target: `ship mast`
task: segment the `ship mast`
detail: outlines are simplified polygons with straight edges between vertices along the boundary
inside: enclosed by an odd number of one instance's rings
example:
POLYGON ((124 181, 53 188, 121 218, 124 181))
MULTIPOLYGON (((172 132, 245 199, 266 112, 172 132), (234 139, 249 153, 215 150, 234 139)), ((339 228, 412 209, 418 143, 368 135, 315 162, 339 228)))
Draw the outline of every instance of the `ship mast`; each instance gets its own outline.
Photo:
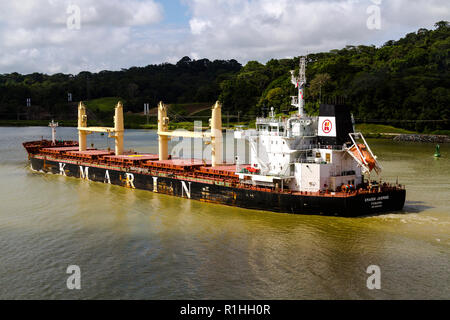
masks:
POLYGON ((296 98, 294 95, 292 102, 292 105, 298 107, 299 114, 300 118, 304 116, 304 87, 306 83, 306 61, 305 57, 301 57, 300 59, 299 66, 299 74, 296 78, 294 75, 294 70, 291 70, 291 80, 292 84, 294 84, 298 90, 298 94, 296 98))

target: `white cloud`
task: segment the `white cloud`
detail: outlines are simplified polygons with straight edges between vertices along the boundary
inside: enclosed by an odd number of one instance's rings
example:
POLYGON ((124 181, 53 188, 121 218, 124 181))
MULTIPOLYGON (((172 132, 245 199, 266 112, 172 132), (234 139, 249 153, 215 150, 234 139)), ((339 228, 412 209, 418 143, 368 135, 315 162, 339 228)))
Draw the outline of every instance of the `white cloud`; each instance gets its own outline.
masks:
POLYGON ((190 25, 192 37, 192 50, 203 56, 218 58, 235 58, 243 62, 254 59, 265 61, 273 57, 277 58, 333 49, 352 44, 381 44, 386 41, 400 37, 406 32, 414 31, 421 27, 432 27, 434 23, 450 16, 450 8, 446 0, 397 0, 393 1, 345 0, 278 0, 229 1, 221 0, 189 0, 188 4, 192 14, 190 25), (380 2, 381 18, 381 30, 369 30, 365 24, 368 18, 367 7, 380 2))
POLYGON ((211 27, 211 23, 210 21, 206 21, 195 18, 194 18, 189 21, 190 27, 192 34, 196 35, 200 35, 201 34, 209 27, 211 27))
MULTIPOLYGON (((119 63, 123 63, 123 68, 130 64, 122 57, 127 54, 131 62, 134 54, 141 52, 135 48, 138 42, 134 37, 137 29, 151 27, 161 21, 163 17, 163 10, 161 5, 152 0, 132 0, 127 2, 116 0, 22 0, 20 1, 1 1, 0 6, 0 73, 13 72, 65 72, 76 73, 83 70, 98 71, 104 69, 121 69, 119 63), (69 5, 77 5, 80 10, 80 29, 69 30, 67 26, 67 20, 74 12, 66 10, 69 5), (126 47, 134 49, 133 51, 123 52, 126 47)), ((151 54, 158 51, 150 50, 150 44, 143 44, 142 51, 151 54)))
POLYGON ((83 70, 98 71, 106 69, 117 70, 134 66, 144 66, 151 63, 175 62, 187 54, 194 58, 225 59, 236 59, 243 63, 249 60, 257 60, 264 62, 271 58, 291 57, 308 52, 326 51, 352 44, 381 44, 388 40, 398 38, 421 27, 431 28, 436 21, 449 19, 450 9, 446 0, 234 0, 179 0, 189 8, 190 20, 183 25, 166 23, 164 16, 163 7, 162 0, 24 0, 17 1, 0 1, 0 73, 13 72, 64 72, 76 73, 83 70), (381 2, 381 30, 369 30, 366 26, 367 16, 366 9, 376 2, 381 2), (67 25, 67 8, 72 3, 80 8, 81 24, 79 30, 68 30, 67 25))

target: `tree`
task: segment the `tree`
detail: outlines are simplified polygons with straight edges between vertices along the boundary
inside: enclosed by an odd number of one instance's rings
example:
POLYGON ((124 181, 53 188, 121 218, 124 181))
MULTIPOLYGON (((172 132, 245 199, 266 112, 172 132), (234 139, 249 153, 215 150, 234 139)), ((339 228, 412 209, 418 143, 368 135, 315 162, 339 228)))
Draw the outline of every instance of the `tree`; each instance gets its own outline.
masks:
POLYGON ((316 75, 312 81, 310 82, 310 86, 308 91, 311 95, 311 96, 315 97, 319 96, 319 101, 322 101, 322 87, 326 85, 331 79, 330 75, 326 73, 321 73, 316 75))
POLYGON ((279 112, 283 109, 284 105, 284 101, 285 95, 283 89, 279 87, 268 90, 267 95, 266 95, 259 104, 261 105, 265 105, 267 107, 272 107, 279 112))
POLYGON ((434 25, 436 29, 448 29, 450 26, 449 22, 447 21, 440 21, 438 22, 434 24, 436 25, 434 25))

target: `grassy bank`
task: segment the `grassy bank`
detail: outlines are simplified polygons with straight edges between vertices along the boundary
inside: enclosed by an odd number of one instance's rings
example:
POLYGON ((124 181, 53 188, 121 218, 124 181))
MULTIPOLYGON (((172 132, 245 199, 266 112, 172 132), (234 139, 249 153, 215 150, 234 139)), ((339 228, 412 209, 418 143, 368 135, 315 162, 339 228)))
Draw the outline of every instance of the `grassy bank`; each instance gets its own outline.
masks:
POLYGON ((355 125, 355 131, 362 132, 365 137, 370 138, 386 138, 391 139, 400 134, 414 134, 418 132, 406 130, 401 128, 397 128, 392 126, 379 124, 369 124, 364 123, 355 125))
MULTIPOLYGON (((50 121, 48 120, 0 120, 0 126, 22 127, 29 126, 48 126, 48 125, 50 121)), ((59 121, 59 126, 66 127, 76 127, 77 125, 77 121, 67 120, 63 121, 59 121)), ((55 120, 56 123, 59 120, 55 120)))
POLYGON ((104 97, 106 98, 102 98, 90 100, 85 102, 86 107, 93 112, 97 113, 99 112, 106 113, 113 112, 116 105, 117 105, 118 101, 122 101, 124 104, 124 100, 119 97, 104 97))
MULTIPOLYGON (((382 138, 391 139, 400 134, 417 134, 417 132, 407 130, 387 125, 373 124, 357 124, 355 127, 356 131, 362 132, 366 138, 382 138)), ((128 113, 124 115, 124 123, 126 129, 141 129, 156 130, 157 126, 156 119, 153 117, 147 125, 146 117, 141 115, 128 113)), ((15 126, 19 127, 24 126, 48 126, 49 120, 0 120, 0 126, 15 126)), ((194 121, 190 122, 170 122, 169 130, 183 129, 192 131, 194 128, 194 121)), ((250 122, 229 122, 229 128, 232 129, 238 126, 244 128, 255 128, 255 121, 250 122)), ((60 120, 54 119, 63 127, 77 127, 77 121, 71 120, 60 120)), ((89 126, 113 126, 112 121, 108 122, 101 121, 89 120, 89 126)), ((450 136, 450 130, 441 130, 439 131, 431 132, 426 134, 439 135, 446 135, 450 136)), ((204 130, 208 125, 208 121, 204 120, 202 122, 204 130)), ((223 122, 224 128, 228 125, 224 117, 223 122)))

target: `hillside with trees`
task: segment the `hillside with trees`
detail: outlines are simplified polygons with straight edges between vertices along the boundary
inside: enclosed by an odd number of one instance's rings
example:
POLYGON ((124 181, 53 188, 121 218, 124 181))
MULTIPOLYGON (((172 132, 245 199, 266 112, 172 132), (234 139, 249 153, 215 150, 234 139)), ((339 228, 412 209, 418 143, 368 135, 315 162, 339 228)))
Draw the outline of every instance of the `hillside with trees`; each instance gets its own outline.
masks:
MULTIPOLYGON (((450 116, 450 75, 449 71, 450 49, 450 31, 449 22, 437 22, 434 30, 420 29, 414 33, 410 33, 398 41, 389 41, 379 48, 372 46, 351 46, 326 53, 309 54, 307 58, 307 74, 308 84, 305 91, 306 109, 311 115, 318 112, 319 103, 346 103, 360 122, 372 122, 393 123, 399 126, 419 131, 441 129, 448 129, 450 116)), ((233 77, 222 82, 220 96, 225 108, 235 111, 246 110, 252 115, 258 115, 272 107, 278 112, 285 112, 290 109, 290 96, 295 95, 295 87, 291 84, 289 71, 295 68, 298 74, 298 58, 292 59, 271 60, 264 65, 251 60, 233 77)))
MULTIPOLYGON (((41 118, 52 117, 63 119, 75 105, 67 103, 67 93, 72 93, 73 101, 97 99, 107 97, 121 97, 124 101, 125 111, 142 112, 144 102, 156 107, 158 100, 174 104, 222 101, 224 113, 249 120, 268 111, 273 106, 277 112, 291 112, 290 97, 296 93, 290 81, 290 70, 298 70, 298 57, 291 59, 273 59, 264 64, 251 60, 243 67, 235 60, 192 60, 187 56, 175 64, 168 63, 123 69, 119 71, 102 71, 98 73, 82 72, 77 75, 54 74, 48 75, 37 73, 22 75, 16 73, 0 75, 0 119, 16 119, 17 114, 25 110, 26 99, 31 98, 33 106, 37 106, 41 118)), ((450 76, 449 72, 450 46, 450 27, 447 21, 437 22, 433 30, 420 29, 396 41, 390 40, 380 47, 359 45, 307 55, 307 86, 305 93, 307 113, 316 114, 320 103, 343 103, 349 106, 359 122, 385 123, 421 132, 426 131, 449 129, 450 107, 450 76)))
POLYGON ((15 119, 18 110, 26 111, 26 99, 31 98, 32 105, 38 107, 42 114, 46 112, 57 118, 64 118, 68 108, 73 108, 73 104, 68 104, 68 93, 72 94, 72 101, 83 101, 107 97, 121 97, 124 101, 125 111, 142 112, 144 103, 148 103, 155 107, 160 100, 170 103, 203 102, 215 101, 220 93, 220 82, 241 69, 241 65, 235 60, 219 60, 211 61, 204 59, 192 61, 189 57, 185 57, 175 64, 165 63, 157 65, 149 65, 145 67, 134 67, 117 71, 102 71, 98 73, 82 72, 77 75, 61 74, 48 75, 37 73, 22 75, 16 73, 0 75, 0 118, 5 119, 15 119))

